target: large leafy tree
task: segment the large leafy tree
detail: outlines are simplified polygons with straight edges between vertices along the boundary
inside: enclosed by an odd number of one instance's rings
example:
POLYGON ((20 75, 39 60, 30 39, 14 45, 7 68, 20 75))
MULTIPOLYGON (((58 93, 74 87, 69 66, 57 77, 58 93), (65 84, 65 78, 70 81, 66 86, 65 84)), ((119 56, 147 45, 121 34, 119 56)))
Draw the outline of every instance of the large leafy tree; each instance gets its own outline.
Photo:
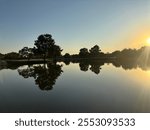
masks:
POLYGON ((42 54, 44 58, 44 61, 46 57, 54 57, 59 56, 61 55, 61 51, 62 51, 60 47, 57 45, 55 45, 55 43, 54 39, 53 39, 51 34, 43 34, 39 36, 38 37, 34 44, 36 47, 34 48, 34 52, 37 54, 42 54))
POLYGON ((89 51, 92 56, 98 56, 99 55, 101 51, 98 45, 96 45, 89 50, 89 51))
POLYGON ((87 48, 81 48, 79 52, 79 56, 82 57, 86 57, 90 54, 89 53, 87 48))
POLYGON ((19 54, 21 57, 28 58, 28 61, 30 59, 33 54, 33 48, 24 47, 24 49, 23 47, 20 51, 19 49, 19 54))

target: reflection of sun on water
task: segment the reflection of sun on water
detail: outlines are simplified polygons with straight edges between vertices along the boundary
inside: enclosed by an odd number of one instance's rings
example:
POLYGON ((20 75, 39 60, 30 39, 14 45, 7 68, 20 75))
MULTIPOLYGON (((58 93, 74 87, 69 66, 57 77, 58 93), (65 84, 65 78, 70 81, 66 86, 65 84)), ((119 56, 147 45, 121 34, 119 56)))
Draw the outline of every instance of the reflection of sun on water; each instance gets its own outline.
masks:
POLYGON ((145 87, 147 88, 147 86, 150 90, 150 70, 144 71, 140 69, 135 69, 137 70, 134 70, 128 73, 130 73, 130 76, 134 77, 134 81, 138 83, 140 85, 138 86, 145 87))

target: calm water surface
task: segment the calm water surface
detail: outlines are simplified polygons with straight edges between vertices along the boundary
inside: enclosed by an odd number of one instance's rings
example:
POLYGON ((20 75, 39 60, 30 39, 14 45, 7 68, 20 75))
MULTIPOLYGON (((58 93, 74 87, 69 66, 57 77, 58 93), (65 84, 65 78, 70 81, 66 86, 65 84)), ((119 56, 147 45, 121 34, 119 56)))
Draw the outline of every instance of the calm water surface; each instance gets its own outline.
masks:
POLYGON ((103 64, 98 70, 96 64, 93 68, 85 66, 79 65, 78 63, 74 64, 65 65, 64 63, 58 63, 58 66, 49 66, 50 70, 47 70, 47 66, 40 65, 30 66, 25 65, 20 67, 16 69, 0 69, 0 112, 150 112, 150 71, 138 68, 126 69, 126 70, 121 67, 116 67, 111 64, 103 64))

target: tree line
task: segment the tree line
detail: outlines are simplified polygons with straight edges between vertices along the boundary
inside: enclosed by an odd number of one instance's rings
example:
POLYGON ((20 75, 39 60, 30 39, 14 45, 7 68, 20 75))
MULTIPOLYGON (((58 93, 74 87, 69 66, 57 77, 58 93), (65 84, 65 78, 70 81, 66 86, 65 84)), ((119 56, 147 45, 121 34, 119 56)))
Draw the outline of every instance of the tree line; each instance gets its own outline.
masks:
MULTIPOLYGON (((122 59, 133 58, 137 58, 146 50, 150 48, 150 47, 142 47, 139 49, 124 49, 121 51, 118 50, 111 53, 103 53, 98 45, 95 45, 88 50, 87 48, 82 48, 80 49, 78 54, 75 54, 71 55, 68 53, 67 53, 63 55, 61 54, 63 50, 58 44, 57 46, 54 39, 53 39, 51 34, 40 34, 34 42, 34 46, 32 48, 26 47, 24 47, 17 52, 12 52, 5 54, 1 54, 0 52, 0 59, 29 59, 27 60, 34 59, 39 59, 43 58, 44 62, 47 58, 52 58, 58 60, 64 60, 64 61, 77 59, 78 58, 82 59, 85 58, 118 58, 122 59)), ((150 54, 147 54, 147 57, 150 57, 150 54)))

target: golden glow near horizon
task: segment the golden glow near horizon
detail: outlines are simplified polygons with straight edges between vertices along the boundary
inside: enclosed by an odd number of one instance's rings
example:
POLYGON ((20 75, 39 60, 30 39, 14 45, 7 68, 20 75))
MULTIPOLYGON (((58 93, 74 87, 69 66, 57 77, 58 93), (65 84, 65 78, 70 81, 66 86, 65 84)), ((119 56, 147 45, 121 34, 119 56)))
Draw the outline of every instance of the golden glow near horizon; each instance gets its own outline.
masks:
POLYGON ((147 43, 150 47, 150 38, 147 39, 147 43))

